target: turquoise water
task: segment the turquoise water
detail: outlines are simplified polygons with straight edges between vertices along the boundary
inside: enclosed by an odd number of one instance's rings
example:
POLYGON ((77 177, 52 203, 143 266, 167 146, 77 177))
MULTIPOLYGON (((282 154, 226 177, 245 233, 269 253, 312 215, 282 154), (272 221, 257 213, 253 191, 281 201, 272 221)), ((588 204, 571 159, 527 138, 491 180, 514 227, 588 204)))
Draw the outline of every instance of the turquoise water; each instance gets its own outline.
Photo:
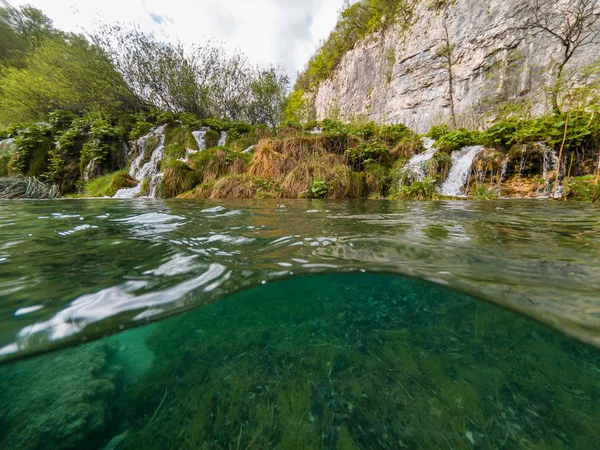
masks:
POLYGON ((156 448, 245 449, 548 448, 600 449, 600 355, 598 351, 600 263, 600 210, 588 205, 525 202, 437 203, 355 202, 273 202, 52 201, 46 202, 5 202, 0 209, 0 345, 5 363, 0 368, 0 448, 156 448))

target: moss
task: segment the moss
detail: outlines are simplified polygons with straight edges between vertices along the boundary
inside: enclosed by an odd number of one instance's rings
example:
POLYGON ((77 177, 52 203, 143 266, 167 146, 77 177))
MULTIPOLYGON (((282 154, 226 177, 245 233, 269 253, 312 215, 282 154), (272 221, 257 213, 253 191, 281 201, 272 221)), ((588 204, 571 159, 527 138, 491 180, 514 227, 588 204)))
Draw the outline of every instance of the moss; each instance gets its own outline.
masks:
POLYGON ((164 170, 162 181, 162 197, 167 198, 173 198, 194 188, 200 181, 200 177, 195 171, 185 164, 179 161, 176 161, 169 167, 164 170))
POLYGON ((91 180, 85 185, 84 191, 86 196, 91 197, 111 197, 115 195, 118 190, 125 188, 130 188, 135 187, 138 183, 125 171, 120 171, 114 173, 105 175, 91 180))
POLYGON ((189 128, 185 126, 176 126, 172 125, 168 125, 165 131, 165 144, 168 148, 171 145, 176 145, 177 147, 185 149, 188 148, 192 150, 199 150, 198 144, 189 128))
POLYGON ((137 196, 140 197, 144 197, 149 195, 150 193, 150 187, 151 177, 145 177, 142 182, 137 196))
POLYGON ((206 132, 206 133, 204 137, 207 149, 208 148, 212 148, 217 146, 219 142, 220 138, 220 134, 216 131, 215 131, 211 129, 206 132))

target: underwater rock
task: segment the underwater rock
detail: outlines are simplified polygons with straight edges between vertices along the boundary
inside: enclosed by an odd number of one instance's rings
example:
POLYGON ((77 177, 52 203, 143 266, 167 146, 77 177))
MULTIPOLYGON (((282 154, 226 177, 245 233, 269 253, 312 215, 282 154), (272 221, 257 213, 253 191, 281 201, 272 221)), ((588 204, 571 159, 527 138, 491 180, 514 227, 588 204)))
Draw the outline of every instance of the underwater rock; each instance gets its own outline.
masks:
POLYGON ((112 415, 109 406, 119 392, 122 371, 120 367, 108 364, 116 351, 116 346, 105 343, 96 343, 37 358, 17 364, 0 368, 0 448, 21 449, 39 449, 66 448, 71 449, 98 448, 97 437, 105 433, 110 427, 112 415))

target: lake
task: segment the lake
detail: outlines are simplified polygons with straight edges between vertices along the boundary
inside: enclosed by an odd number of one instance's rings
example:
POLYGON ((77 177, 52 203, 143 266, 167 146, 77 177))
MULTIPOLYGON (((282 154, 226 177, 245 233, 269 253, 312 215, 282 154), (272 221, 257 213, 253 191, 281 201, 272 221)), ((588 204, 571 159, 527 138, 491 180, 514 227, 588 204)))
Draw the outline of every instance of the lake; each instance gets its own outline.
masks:
POLYGON ((69 200, 0 202, 0 448, 7 448, 374 449, 429 448, 600 448, 600 232, 600 208, 590 204, 534 201, 444 202, 239 200, 235 201, 167 201, 157 200, 69 200))

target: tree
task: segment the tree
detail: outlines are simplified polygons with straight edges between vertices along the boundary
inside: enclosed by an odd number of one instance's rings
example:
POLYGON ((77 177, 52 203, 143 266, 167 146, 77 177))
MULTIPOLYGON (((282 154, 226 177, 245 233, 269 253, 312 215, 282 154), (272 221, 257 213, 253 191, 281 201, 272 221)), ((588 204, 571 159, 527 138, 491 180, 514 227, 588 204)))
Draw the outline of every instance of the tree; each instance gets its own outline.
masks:
POLYGON ((448 85, 450 108, 452 124, 454 128, 457 128, 454 94, 454 67, 456 63, 455 50, 455 45, 452 44, 447 24, 445 21, 443 27, 444 31, 444 35, 442 39, 442 43, 436 50, 436 56, 440 57, 442 60, 441 68, 447 72, 448 85))
POLYGON ((114 112, 134 109, 137 100, 121 77, 114 69, 109 58, 102 50, 88 42, 84 37, 70 34, 46 39, 25 57, 25 68, 10 67, 0 81, 0 122, 12 122, 41 120, 51 111, 59 109, 72 111, 78 114, 94 110, 114 112))
POLYGON ((251 83, 252 100, 250 104, 248 113, 250 122, 255 124, 264 123, 274 128, 278 126, 286 100, 286 95, 288 91, 290 82, 289 77, 273 67, 270 69, 259 71, 258 76, 251 83))
POLYGON ((562 51, 557 63, 555 80, 551 92, 551 103, 554 114, 560 114, 561 110, 558 101, 559 93, 562 82, 565 67, 577 52, 583 47, 594 43, 600 34, 600 28, 598 24, 600 17, 600 0, 526 0, 524 6, 527 17, 526 27, 533 29, 535 34, 544 34, 560 44, 562 51))

